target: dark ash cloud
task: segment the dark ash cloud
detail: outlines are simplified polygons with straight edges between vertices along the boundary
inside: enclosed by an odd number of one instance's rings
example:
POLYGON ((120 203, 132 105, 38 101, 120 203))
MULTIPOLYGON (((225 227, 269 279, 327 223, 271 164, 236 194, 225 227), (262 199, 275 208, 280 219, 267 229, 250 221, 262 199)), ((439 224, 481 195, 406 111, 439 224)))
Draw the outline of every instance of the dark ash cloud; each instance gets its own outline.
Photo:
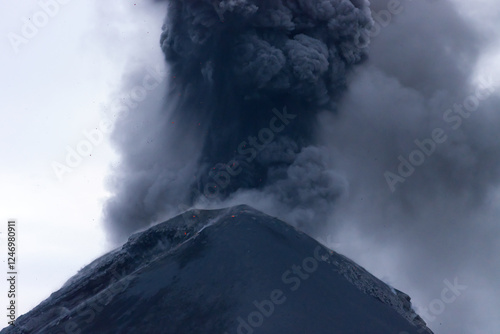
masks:
MULTIPOLYGON (((106 206, 107 227, 115 241, 121 241, 132 232, 192 206, 214 207, 245 203, 293 223, 317 236, 323 231, 337 251, 344 253, 378 276, 387 278, 395 287, 409 293, 423 316, 432 300, 440 297, 445 281, 457 279, 469 288, 440 314, 425 317, 430 327, 441 334, 498 332, 499 322, 495 322, 500 298, 496 284, 500 276, 498 259, 500 158, 499 113, 500 99, 496 91, 483 101, 456 129, 442 117, 476 91, 477 62, 496 34, 480 34, 456 9, 452 1, 401 1, 402 11, 392 17, 367 46, 371 21, 367 1, 326 1, 172 0, 161 39, 169 71, 164 87, 150 93, 135 111, 118 118, 114 138, 122 159, 110 182, 114 194, 106 206), (392 193, 383 174, 387 171, 397 172, 400 156, 407 158, 417 148, 415 141, 430 138, 435 128, 441 128, 448 138, 392 193), (276 113, 292 115, 285 124, 276 113)), ((377 13, 388 8, 389 0, 372 0, 370 6, 377 13)), ((132 86, 143 79, 143 74, 129 80, 132 86)))
MULTIPOLYGON (((337 115, 322 115, 323 140, 336 150, 336 170, 344 174, 349 185, 348 193, 336 202, 336 209, 331 222, 325 233, 333 236, 332 243, 339 243, 337 249, 355 260, 380 277, 388 277, 396 281, 396 286, 412 296, 423 315, 427 312, 430 316, 425 319, 436 333, 494 333, 500 325, 491 315, 493 310, 498 310, 500 297, 496 281, 500 275, 498 258, 500 229, 499 224, 500 149, 499 78, 492 77, 487 69, 478 73, 477 65, 482 53, 493 41, 477 31, 456 9, 452 1, 401 1, 404 11, 394 17, 371 42, 368 61, 356 69, 348 84, 350 90, 342 97, 337 115), (415 142, 431 138, 434 129, 442 129, 447 139, 436 147, 403 183, 398 182, 393 193, 383 175, 388 171, 398 174, 399 156, 407 160, 412 152, 419 149, 415 142), (445 278, 451 281, 455 278, 468 287, 458 299, 438 315, 424 309, 442 293, 445 278), (484 97, 476 106, 472 103, 480 86, 484 97), (478 76, 491 85, 478 83, 478 76)), ((387 10, 388 1, 371 1, 373 11, 387 10)))
MULTIPOLYGON (((169 69, 168 84, 163 105, 153 107, 149 98, 140 105, 137 113, 121 116, 114 135, 123 160, 111 183, 114 195, 106 204, 107 227, 118 240, 172 212, 181 210, 196 203, 213 205, 243 190, 257 190, 269 195, 284 207, 291 210, 300 203, 311 211, 324 216, 330 203, 341 193, 341 186, 327 187, 338 182, 320 156, 315 138, 316 116, 322 110, 336 110, 336 102, 345 90, 347 75, 354 66, 364 60, 371 21, 367 1, 328 0, 320 1, 197 0, 193 1, 169 1, 168 13, 161 37, 161 45, 169 69), (231 175, 230 182, 224 182, 222 173, 231 175), (130 140, 131 132, 143 132, 130 140), (321 183, 323 187, 318 191, 315 186, 321 183), (302 191, 290 191, 300 187, 302 191)), ((297 222, 306 227, 313 221, 301 219, 297 222)))

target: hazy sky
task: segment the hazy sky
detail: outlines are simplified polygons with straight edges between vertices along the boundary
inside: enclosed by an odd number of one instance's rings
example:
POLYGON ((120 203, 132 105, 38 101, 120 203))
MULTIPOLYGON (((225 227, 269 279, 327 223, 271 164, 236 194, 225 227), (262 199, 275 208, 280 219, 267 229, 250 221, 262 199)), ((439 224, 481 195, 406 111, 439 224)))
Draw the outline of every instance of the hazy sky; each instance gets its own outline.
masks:
MULTIPOLYGON (((435 162, 392 195, 388 189, 380 196, 384 168, 393 164, 412 140, 427 135, 426 127, 411 126, 429 115, 420 109, 433 108, 440 110, 442 101, 454 102, 469 91, 460 84, 451 84, 465 74, 448 70, 444 52, 433 64, 431 56, 433 50, 426 41, 451 42, 450 50, 463 50, 464 71, 474 71, 477 78, 490 74, 500 82, 500 5, 495 1, 452 1, 460 15, 473 28, 465 27, 454 13, 446 15, 448 2, 436 0, 415 6, 415 14, 405 12, 397 16, 373 40, 372 59, 352 78, 351 87, 341 105, 342 110, 358 110, 349 117, 329 120, 336 124, 335 135, 325 134, 339 153, 339 168, 344 171, 351 184, 350 194, 336 216, 338 223, 324 238, 330 246, 352 258, 382 279, 411 295, 417 309, 428 308, 446 286, 444 280, 453 281, 456 277, 469 288, 440 315, 424 318, 436 333, 452 334, 462 327, 469 333, 492 333, 500 327, 497 319, 499 290, 493 293, 499 272, 490 268, 499 268, 498 252, 490 254, 499 238, 498 219, 500 192, 493 180, 486 200, 475 211, 463 210, 463 198, 458 196, 431 206, 425 191, 436 191, 433 187, 422 189, 414 184, 438 169, 436 184, 447 183, 446 163, 454 160, 443 153, 444 160, 435 162), (487 225, 475 234, 465 228, 454 234, 460 226, 432 224, 444 220, 456 220, 469 226, 483 222, 487 225), (416 113, 401 123, 398 117, 398 103, 412 101, 416 113), (427 87, 460 87, 440 101, 427 87), (389 132, 398 128, 414 132, 395 145, 393 139, 399 134, 389 132), (427 63, 444 72, 442 76, 426 76, 427 63), (367 108, 375 103, 385 110, 380 116, 372 116, 367 108), (388 138, 373 142, 373 131, 388 133, 388 138), (373 145, 373 152, 359 156, 360 143, 366 147, 373 145), (404 39, 412 45, 400 48, 405 33, 414 35, 404 39), (432 29, 443 28, 447 33, 432 35, 432 29), (388 215, 387 223, 390 233, 384 233, 384 215, 388 215), (385 161, 379 164, 365 163, 367 158, 385 161), (459 243, 465 244, 464 253, 456 252, 459 243), (393 211, 381 210, 380 206, 393 205, 393 211), (363 205, 364 197, 356 194, 365 194, 371 203, 363 205), (417 210, 419 215, 408 215, 405 210, 417 210), (409 220, 400 225, 395 223, 399 218, 409 220), (350 219, 364 221, 353 224, 345 223, 350 219)), ((145 75, 164 63, 158 41, 165 12, 164 5, 142 0, 128 3, 118 0, 106 1, 106 9, 97 1, 73 0, 59 7, 41 28, 15 47, 9 39, 40 16, 41 7, 37 1, 27 0, 22 2, 0 4, 1 89, 0 112, 2 116, 0 150, 4 158, 0 171, 0 230, 4 234, 7 218, 16 218, 19 222, 19 306, 22 314, 46 298, 80 268, 112 247, 106 240, 102 223, 101 209, 108 195, 105 182, 109 166, 117 162, 107 133, 100 142, 99 136, 92 137, 96 142, 80 160, 73 160, 72 171, 58 169, 59 177, 53 168, 65 164, 71 150, 85 150, 86 133, 96 130, 103 133, 102 121, 114 121, 112 97, 130 80, 129 75, 145 75)), ((498 118, 490 107, 491 117, 482 117, 467 128, 469 136, 474 132, 477 145, 488 142, 488 138, 478 138, 477 130, 498 118)), ((371 1, 377 10, 388 8, 386 1, 371 1)), ((462 190, 476 189, 464 181, 462 190)), ((498 146, 490 143, 491 153, 498 146)))
POLYGON ((156 62, 162 63, 158 42, 164 11, 144 6, 146 0, 127 3, 120 1, 108 1, 105 8, 96 5, 97 1, 70 1, 62 6, 33 37, 20 45, 16 53, 7 35, 12 32, 21 36, 25 18, 30 21, 41 9, 37 1, 0 3, 1 93, 0 112, 4 121, 0 123, 1 132, 0 151, 3 157, 0 176, 0 219, 5 223, 0 230, 4 234, 7 218, 18 218, 19 292, 18 304, 23 314, 48 296, 78 270, 97 256, 109 249, 100 221, 102 204, 107 195, 104 184, 107 168, 114 156, 108 142, 108 136, 100 143, 98 139, 91 152, 75 163, 72 172, 64 171, 59 179, 53 168, 54 161, 65 165, 69 149, 77 150, 77 146, 87 139, 84 133, 96 128, 104 120, 112 121, 113 117, 109 112, 112 92, 120 88, 120 83, 125 67, 152 65, 156 62))

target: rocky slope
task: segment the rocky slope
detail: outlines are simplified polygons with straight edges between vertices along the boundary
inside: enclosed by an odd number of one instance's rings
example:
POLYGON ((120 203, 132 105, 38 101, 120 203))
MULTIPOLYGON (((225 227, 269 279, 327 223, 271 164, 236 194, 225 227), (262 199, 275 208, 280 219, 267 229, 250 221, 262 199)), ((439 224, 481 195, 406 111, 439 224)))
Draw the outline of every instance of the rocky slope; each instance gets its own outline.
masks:
POLYGON ((324 247, 311 238, 285 223, 245 205, 219 210, 191 211, 132 236, 123 246, 99 258, 84 268, 56 292, 28 313, 20 317, 15 325, 3 329, 0 333, 75 333, 131 333, 270 334, 293 333, 323 334, 346 333, 401 334, 432 333, 412 310, 409 297, 402 292, 392 289, 347 258, 324 247))

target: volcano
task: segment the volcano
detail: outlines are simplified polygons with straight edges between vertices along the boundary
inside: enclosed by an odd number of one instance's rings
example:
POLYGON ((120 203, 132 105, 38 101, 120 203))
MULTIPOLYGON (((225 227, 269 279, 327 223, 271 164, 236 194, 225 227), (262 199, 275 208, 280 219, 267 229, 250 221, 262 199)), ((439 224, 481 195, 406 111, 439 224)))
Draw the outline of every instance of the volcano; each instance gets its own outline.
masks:
POLYGON ((290 225, 247 206, 242 205, 220 210, 192 210, 131 236, 123 246, 100 257, 82 269, 60 289, 28 313, 19 317, 15 325, 2 329, 1 334, 14 333, 136 333, 263 334, 298 333, 321 334, 346 333, 400 334, 433 333, 412 309, 409 296, 390 287, 347 258, 327 248, 290 225))

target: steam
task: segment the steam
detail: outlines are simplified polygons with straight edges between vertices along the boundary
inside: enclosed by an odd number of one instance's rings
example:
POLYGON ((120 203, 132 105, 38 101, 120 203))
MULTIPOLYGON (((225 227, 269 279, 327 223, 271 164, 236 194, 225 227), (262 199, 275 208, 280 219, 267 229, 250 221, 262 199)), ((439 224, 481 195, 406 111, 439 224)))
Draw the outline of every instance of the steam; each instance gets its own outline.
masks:
POLYGON ((174 0, 169 3, 168 13, 161 37, 161 45, 168 67, 168 87, 164 92, 164 104, 152 112, 151 96, 139 106, 138 113, 122 115, 117 124, 114 136, 123 159, 111 182, 114 195, 106 205, 107 227, 118 240, 166 215, 181 211, 193 205, 213 206, 244 201, 251 206, 264 199, 271 213, 286 213, 287 218, 306 229, 313 229, 313 220, 325 222, 326 216, 346 186, 342 177, 332 172, 328 153, 317 140, 317 114, 323 110, 336 111, 339 98, 345 90, 348 72, 366 58, 365 50, 369 40, 368 33, 372 23, 367 1, 329 0, 318 1, 290 0, 261 1, 257 0, 174 0), (133 141, 123 136, 133 136, 133 141))

